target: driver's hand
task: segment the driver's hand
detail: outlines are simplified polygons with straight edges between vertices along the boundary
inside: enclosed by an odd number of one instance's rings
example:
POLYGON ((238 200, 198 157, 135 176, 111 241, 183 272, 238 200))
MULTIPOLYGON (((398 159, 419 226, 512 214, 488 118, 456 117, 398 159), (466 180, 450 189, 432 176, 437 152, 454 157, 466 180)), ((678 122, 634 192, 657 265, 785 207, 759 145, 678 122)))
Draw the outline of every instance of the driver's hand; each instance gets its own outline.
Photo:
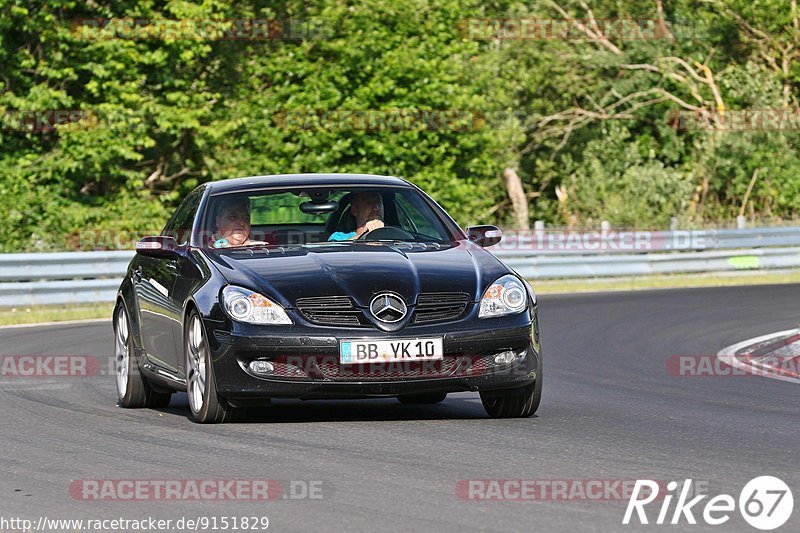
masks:
POLYGON ((354 238, 354 239, 358 239, 369 232, 373 230, 378 229, 384 227, 384 222, 378 219, 376 219, 367 222, 359 232, 358 230, 354 238))
POLYGON ((372 231, 376 229, 384 227, 384 222, 380 220, 371 220, 366 223, 365 226, 366 231, 372 231))

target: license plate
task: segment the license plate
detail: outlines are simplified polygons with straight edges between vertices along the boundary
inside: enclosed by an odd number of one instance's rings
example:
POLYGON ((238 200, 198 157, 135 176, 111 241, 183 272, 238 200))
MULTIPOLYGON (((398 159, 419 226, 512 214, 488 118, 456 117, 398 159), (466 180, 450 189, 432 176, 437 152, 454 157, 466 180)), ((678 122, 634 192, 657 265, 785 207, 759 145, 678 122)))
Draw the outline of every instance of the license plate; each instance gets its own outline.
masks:
POLYGON ((443 347, 442 338, 416 338, 412 339, 394 339, 354 340, 340 341, 340 363, 347 364, 379 363, 386 362, 439 360, 443 359, 443 347))

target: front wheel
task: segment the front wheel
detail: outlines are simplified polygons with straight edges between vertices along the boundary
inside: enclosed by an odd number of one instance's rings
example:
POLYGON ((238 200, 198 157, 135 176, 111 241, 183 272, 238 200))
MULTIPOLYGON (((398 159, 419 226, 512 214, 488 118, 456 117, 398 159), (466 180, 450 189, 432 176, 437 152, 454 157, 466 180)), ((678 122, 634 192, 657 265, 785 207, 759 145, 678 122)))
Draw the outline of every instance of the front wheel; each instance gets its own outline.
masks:
POLYGON ((131 335, 130 323, 124 305, 120 304, 115 310, 114 319, 115 347, 115 372, 119 406, 126 408, 165 407, 170 403, 171 393, 156 392, 150 385, 139 369, 131 335))
POLYGON ((185 337, 187 394, 190 408, 193 419, 200 423, 217 423, 234 421, 243 412, 231 406, 222 398, 217 395, 210 354, 202 323, 199 316, 196 312, 192 312, 187 323, 185 337))
POLYGON ((532 384, 521 388, 505 391, 481 392, 480 397, 486 411, 492 418, 527 418, 537 411, 541 400, 542 378, 541 374, 536 377, 536 382, 532 384))

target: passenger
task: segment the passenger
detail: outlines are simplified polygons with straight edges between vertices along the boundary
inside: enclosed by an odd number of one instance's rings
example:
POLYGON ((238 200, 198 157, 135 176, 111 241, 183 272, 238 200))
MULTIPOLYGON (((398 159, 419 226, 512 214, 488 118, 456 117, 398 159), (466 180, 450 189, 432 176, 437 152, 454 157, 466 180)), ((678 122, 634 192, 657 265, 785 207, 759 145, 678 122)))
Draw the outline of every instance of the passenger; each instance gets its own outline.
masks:
POLYGON ((251 213, 249 201, 246 197, 227 200, 221 200, 218 210, 215 222, 216 222, 217 231, 212 237, 212 248, 222 248, 234 246, 243 246, 258 243, 250 240, 251 220, 251 213))

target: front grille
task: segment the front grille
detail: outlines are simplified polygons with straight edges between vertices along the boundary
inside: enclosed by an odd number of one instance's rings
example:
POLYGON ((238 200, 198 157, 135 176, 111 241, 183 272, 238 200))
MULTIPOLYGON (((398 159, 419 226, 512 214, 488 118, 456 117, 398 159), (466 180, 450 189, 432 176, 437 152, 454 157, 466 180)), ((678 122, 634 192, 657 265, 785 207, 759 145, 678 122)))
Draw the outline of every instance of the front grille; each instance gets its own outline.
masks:
POLYGON ((329 296, 325 297, 319 297, 299 298, 295 303, 298 309, 305 317, 310 322, 322 325, 347 326, 360 326, 365 324, 362 312, 354 306, 352 301, 349 297, 343 296, 329 296))
MULTIPOLYGON (((366 326, 370 325, 362 311, 355 306, 348 296, 302 297, 296 301, 296 306, 309 322, 316 324, 323 325, 355 327, 366 326)), ((470 300, 469 294, 464 293, 421 293, 418 298, 411 320, 411 324, 427 324, 455 320, 461 317, 465 312, 470 300)))
POLYGON ((419 295, 417 306, 411 321, 416 324, 439 322, 458 319, 464 313, 469 302, 469 295, 464 293, 423 293, 419 295))

